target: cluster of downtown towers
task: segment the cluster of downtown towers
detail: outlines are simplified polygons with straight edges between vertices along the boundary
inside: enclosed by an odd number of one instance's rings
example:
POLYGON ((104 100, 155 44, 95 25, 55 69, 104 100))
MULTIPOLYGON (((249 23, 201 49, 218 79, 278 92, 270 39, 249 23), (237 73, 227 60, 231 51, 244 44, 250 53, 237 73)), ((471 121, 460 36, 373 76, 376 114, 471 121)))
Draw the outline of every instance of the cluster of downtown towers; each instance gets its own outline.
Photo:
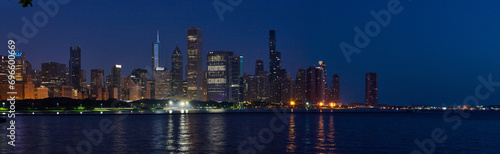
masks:
MULTIPOLYGON (((113 99, 133 101, 143 99, 166 99, 196 101, 241 102, 252 102, 257 101, 283 105, 293 101, 297 103, 303 103, 307 102, 313 105, 332 103, 340 103, 340 86, 339 77, 336 73, 331 80, 330 90, 328 90, 326 64, 320 60, 318 66, 312 66, 306 69, 300 68, 294 80, 289 73, 281 67, 281 52, 276 50, 276 30, 269 30, 269 72, 265 71, 263 60, 256 60, 254 76, 244 72, 244 56, 236 55, 231 51, 208 51, 206 59, 207 68, 203 70, 203 36, 201 28, 192 27, 187 30, 187 64, 184 72, 183 53, 177 46, 174 50, 171 57, 171 70, 160 66, 160 37, 158 31, 156 41, 152 43, 151 72, 152 77, 148 79, 148 70, 135 68, 129 76, 122 76, 122 65, 116 64, 111 69, 111 74, 105 77, 103 69, 91 69, 91 85, 87 84, 85 71, 81 69, 81 51, 80 46, 70 47, 69 69, 63 64, 53 62, 43 63, 41 72, 35 69, 33 81, 42 87, 47 87, 49 95, 48 97, 70 97, 82 99, 93 98, 100 100, 113 99), (65 88, 71 88, 69 94, 65 88)), ((366 85, 365 104, 373 106, 377 105, 377 73, 366 73, 366 85)))

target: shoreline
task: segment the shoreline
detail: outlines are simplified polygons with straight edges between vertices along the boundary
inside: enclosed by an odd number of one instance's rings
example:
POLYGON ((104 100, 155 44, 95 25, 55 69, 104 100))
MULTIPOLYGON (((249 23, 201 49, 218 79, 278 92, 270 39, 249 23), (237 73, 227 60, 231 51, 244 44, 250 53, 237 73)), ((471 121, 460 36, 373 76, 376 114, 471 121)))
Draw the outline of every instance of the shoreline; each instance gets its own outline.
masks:
MULTIPOLYGON (((208 109, 187 109, 183 110, 179 109, 174 109, 172 110, 134 110, 112 111, 63 111, 59 112, 53 111, 20 111, 16 112, 16 116, 24 116, 53 115, 55 116, 60 115, 72 115, 76 116, 81 115, 167 115, 190 114, 242 114, 275 113, 272 109, 208 109)), ((313 114, 322 113, 328 114, 343 113, 408 113, 431 112, 443 112, 447 110, 388 110, 366 109, 276 109, 281 113, 309 113, 313 114)), ((468 112, 494 112, 496 111, 485 110, 487 111, 477 110, 471 110, 468 112)), ((0 113, 0 117, 7 116, 7 112, 0 113)))
MULTIPOLYGON (((16 112, 16 115, 23 116, 49 115, 164 115, 187 114, 245 114, 268 113, 275 113, 274 109, 209 109, 211 110, 203 109, 188 109, 184 110, 178 109, 173 110, 134 110, 112 111, 63 111, 59 112, 53 111, 20 111, 16 112)), ((411 113, 414 111, 408 110, 381 110, 359 109, 276 109, 280 112, 293 113, 411 113)), ((6 113, 1 113, 4 117, 6 113)))

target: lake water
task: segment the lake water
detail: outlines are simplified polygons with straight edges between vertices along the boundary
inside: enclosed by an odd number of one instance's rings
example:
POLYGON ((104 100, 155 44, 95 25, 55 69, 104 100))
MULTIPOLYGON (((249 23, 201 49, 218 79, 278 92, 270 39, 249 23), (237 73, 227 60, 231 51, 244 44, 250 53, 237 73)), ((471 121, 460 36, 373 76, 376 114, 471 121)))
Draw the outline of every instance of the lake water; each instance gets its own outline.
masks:
MULTIPOLYGON (((1 124, 0 153, 68 153, 67 148, 95 153, 165 153, 169 152, 180 153, 234 153, 243 152, 276 153, 307 153, 311 152, 340 153, 410 153, 419 148, 415 140, 421 141, 432 138, 432 131, 440 127, 446 135, 446 140, 442 143, 434 143, 436 153, 497 153, 500 149, 500 112, 472 112, 469 118, 463 119, 457 130, 451 129, 457 122, 444 122, 442 112, 392 113, 289 113, 285 115, 270 113, 208 114, 143 115, 77 115, 21 116, 16 117, 16 147, 7 146, 7 123, 1 124), (101 132, 99 124, 104 122, 110 122, 113 129, 110 133, 101 132), (81 131, 94 132, 89 139, 81 131), (98 133, 102 133, 102 141, 99 137, 98 133)), ((432 148, 427 143, 426 148, 432 148)), ((458 114, 449 114, 450 117, 458 114)))

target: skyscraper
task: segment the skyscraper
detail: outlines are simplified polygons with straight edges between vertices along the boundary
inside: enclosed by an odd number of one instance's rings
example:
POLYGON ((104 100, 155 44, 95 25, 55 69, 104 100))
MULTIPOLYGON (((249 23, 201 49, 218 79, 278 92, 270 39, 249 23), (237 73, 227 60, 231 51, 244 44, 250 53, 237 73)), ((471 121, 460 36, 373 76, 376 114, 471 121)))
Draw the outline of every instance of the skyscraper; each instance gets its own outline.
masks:
POLYGON ((230 82, 231 84, 231 57, 233 57, 233 52, 227 51, 209 51, 207 57, 207 99, 213 101, 230 101, 230 97, 229 92, 231 87, 230 82))
POLYGON ((110 89, 108 90, 112 91, 110 93, 110 98, 121 100, 122 100, 122 95, 121 97, 122 91, 122 80, 121 71, 122 65, 117 64, 113 66, 111 70, 112 74, 111 80, 112 78, 110 89))
POLYGON ((335 103, 341 103, 340 100, 340 84, 339 77, 336 73, 335 75, 334 73, 331 86, 332 100, 335 103))
POLYGON ((155 71, 158 66, 159 68, 160 63, 159 59, 160 45, 159 34, 159 30, 157 30, 157 37, 156 42, 153 42, 152 45, 152 75, 154 76, 155 71))
POLYGON ((270 30, 269 35, 269 40, 270 56, 269 63, 270 67, 270 71, 271 75, 270 76, 274 78, 275 77, 280 75, 278 74, 281 68, 281 56, 280 52, 276 51, 276 34, 275 30, 270 30))
POLYGON ((257 60, 255 66, 255 75, 262 74, 260 73, 264 72, 264 64, 263 60, 257 60))
POLYGON ((105 84, 104 77, 104 70, 102 69, 92 69, 91 72, 91 86, 94 90, 94 87, 99 88, 104 88, 105 84))
POLYGON ((235 55, 233 56, 229 56, 229 70, 230 68, 229 77, 229 83, 230 87, 229 96, 229 101, 234 102, 239 102, 243 101, 243 90, 242 83, 244 71, 243 66, 244 57, 240 55, 235 55))
POLYGON ((371 106, 375 106, 378 104, 377 100, 378 82, 378 75, 375 73, 369 72, 371 73, 366 73, 365 80, 365 89, 365 104, 371 106))
POLYGON ((51 85, 57 86, 62 85, 66 85, 67 83, 66 74, 65 76, 66 70, 66 65, 55 62, 50 62, 46 63, 42 63, 42 71, 41 69, 42 82, 41 84, 46 87, 53 86, 51 85))
POLYGON ((187 100, 202 100, 203 92, 202 88, 203 86, 203 62, 202 55, 203 57, 202 46, 202 33, 201 29, 194 27, 187 30, 187 51, 188 49, 187 55, 188 55, 187 59, 188 61, 186 71, 187 69, 187 87, 188 85, 187 94, 187 100))
POLYGON ((326 85, 322 86, 326 89, 322 92, 324 92, 325 100, 326 102, 326 96, 328 91, 327 76, 326 63, 322 61, 319 61, 319 68, 323 70, 323 80, 322 82, 326 85))
POLYGON ((177 45, 174 51, 173 50, 171 65, 171 76, 172 82, 171 87, 171 95, 176 98, 179 99, 181 98, 183 94, 182 90, 183 78, 183 57, 182 53, 178 47, 177 45))
POLYGON ((142 97, 146 96, 146 85, 148 77, 147 70, 143 69, 134 69, 130 76, 131 79, 139 86, 141 91, 140 92, 142 97))
POLYGON ((270 30, 269 35, 269 45, 270 55, 269 59, 270 71, 269 79, 271 103, 287 103, 282 99, 285 97, 281 96, 287 92, 287 91, 284 90, 283 84, 282 82, 287 79, 285 79, 286 70, 281 68, 281 53, 277 51, 276 50, 276 34, 275 30, 270 30))
POLYGON ((298 74, 296 75, 295 86, 294 91, 295 89, 294 95, 295 93, 295 97, 294 97, 296 101, 305 101, 307 91, 306 88, 307 83, 306 80, 306 70, 302 68, 298 70, 298 74))
POLYGON ((99 100, 103 100, 104 91, 103 91, 105 86, 104 75, 104 70, 102 69, 92 69, 91 72, 91 95, 99 100))
POLYGON ((162 67, 158 67, 154 76, 153 75, 154 82, 155 80, 154 87, 154 93, 155 99, 166 99, 170 96, 171 92, 171 78, 172 76, 170 71, 165 69, 162 67))
POLYGON ((46 63, 42 63, 42 73, 41 71, 42 77, 42 86, 47 87, 48 89, 49 97, 60 97, 61 95, 60 87, 63 86, 67 85, 68 82, 66 72, 66 66, 67 65, 54 62, 50 62, 46 63))
POLYGON ((82 87, 82 91, 86 91, 85 90, 87 86, 86 73, 86 71, 82 69, 81 71, 81 75, 80 86, 82 87))
MULTIPOLYGON (((15 73, 14 75, 16 82, 22 82, 23 80, 23 76, 27 74, 28 73, 27 70, 26 65, 27 63, 26 58, 24 53, 17 53, 14 57, 15 65, 14 63, 15 69, 15 73)), ((0 73, 0 83, 8 84, 8 79, 9 71, 8 73, 9 61, 9 56, 0 56, 0 68, 1 66, 0 73)))
POLYGON ((325 92, 324 74, 324 70, 320 67, 314 67, 312 66, 307 69, 307 80, 306 78, 307 86, 307 92, 306 97, 307 101, 313 104, 317 104, 321 102, 325 102, 325 92))
POLYGON ((70 72, 69 70, 70 76, 70 83, 73 88, 74 89, 81 90, 81 49, 79 45, 71 47, 70 48, 70 55, 69 66, 70 72))

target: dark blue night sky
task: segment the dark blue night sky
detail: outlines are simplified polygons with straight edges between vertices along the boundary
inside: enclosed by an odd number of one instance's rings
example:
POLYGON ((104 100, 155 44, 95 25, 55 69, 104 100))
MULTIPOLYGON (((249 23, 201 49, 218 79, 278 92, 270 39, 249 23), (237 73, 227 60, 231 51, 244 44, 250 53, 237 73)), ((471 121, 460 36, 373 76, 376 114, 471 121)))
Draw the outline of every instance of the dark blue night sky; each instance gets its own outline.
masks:
MULTIPOLYGON (((90 69, 104 69, 107 76, 111 69, 114 64, 123 64, 123 75, 128 75, 136 68, 151 68, 151 43, 155 40, 156 30, 160 30, 161 52, 161 65, 170 67, 170 58, 177 42, 186 59, 186 29, 197 26, 203 30, 204 52, 219 50, 230 50, 245 56, 245 72, 253 74, 255 60, 262 58, 265 62, 265 69, 269 69, 268 31, 274 28, 277 32, 277 50, 282 52, 282 66, 295 77, 298 68, 305 68, 315 65, 320 61, 326 61, 329 83, 334 74, 339 74, 341 82, 341 101, 345 103, 356 102, 364 102, 364 75, 368 72, 377 72, 379 77, 379 104, 401 105, 418 104, 427 104, 440 106, 445 96, 447 105, 460 104, 468 95, 474 95, 476 87, 480 84, 476 77, 492 75, 494 81, 500 81, 499 57, 500 45, 500 12, 498 8, 500 2, 491 0, 479 1, 468 0, 460 1, 402 0, 400 5, 403 9, 400 14, 393 15, 389 26, 381 28, 380 34, 372 39, 369 45, 361 50, 360 54, 353 54, 351 63, 347 62, 339 47, 341 41, 352 45, 355 34, 353 28, 357 26, 363 29, 368 22, 374 20, 369 11, 387 9, 388 0, 369 1, 357 0, 279 1, 257 0, 245 0, 232 11, 224 14, 225 19, 222 23, 212 4, 214 0, 179 1, 169 0, 136 1, 100 0, 73 0, 62 6, 54 17, 50 17, 47 25, 38 29, 38 34, 27 43, 19 46, 35 69, 40 69, 41 63, 51 61, 68 64, 70 46, 80 45, 82 50, 82 66, 90 76, 90 69)), ((34 14, 42 9, 35 0, 34 7, 23 8, 14 1, 1 0, 0 5, 1 18, 0 27, 1 41, 7 45, 6 35, 10 32, 21 34, 22 18, 24 16, 31 20, 34 14)), ((481 104, 500 104, 500 88, 481 104)))

